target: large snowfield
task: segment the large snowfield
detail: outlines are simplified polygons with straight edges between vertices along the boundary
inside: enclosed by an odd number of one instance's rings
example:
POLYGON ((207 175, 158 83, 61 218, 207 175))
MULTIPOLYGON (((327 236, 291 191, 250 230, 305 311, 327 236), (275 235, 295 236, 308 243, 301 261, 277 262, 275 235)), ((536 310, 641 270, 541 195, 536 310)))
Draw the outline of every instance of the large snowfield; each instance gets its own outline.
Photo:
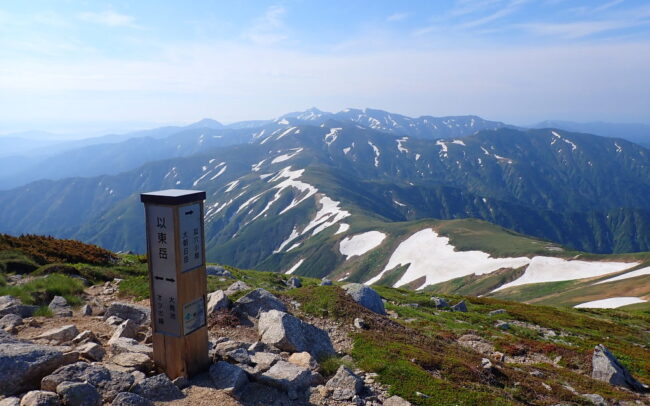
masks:
POLYGON ((386 236, 385 234, 377 231, 371 231, 345 238, 341 240, 339 249, 342 255, 346 256, 346 260, 358 255, 362 255, 376 247, 379 246, 386 236))
POLYGON ((606 283, 623 280, 627 279, 641 276, 646 275, 650 275, 650 267, 646 267, 641 269, 633 271, 607 279, 603 281, 598 282, 595 284, 601 284, 606 283))
POLYGON ((646 300, 635 297, 614 297, 610 298, 592 301, 576 305, 575 308, 594 308, 611 309, 633 304, 642 303, 646 302, 646 300))

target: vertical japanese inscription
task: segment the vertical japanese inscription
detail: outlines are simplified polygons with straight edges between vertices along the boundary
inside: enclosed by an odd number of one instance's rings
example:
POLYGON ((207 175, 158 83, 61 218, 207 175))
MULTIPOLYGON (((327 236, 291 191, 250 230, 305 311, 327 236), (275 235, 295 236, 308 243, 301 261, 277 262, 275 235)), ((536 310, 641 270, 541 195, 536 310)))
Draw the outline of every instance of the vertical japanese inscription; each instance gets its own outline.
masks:
POLYGON ((178 319, 177 296, 175 237, 173 211, 171 207, 147 205, 147 222, 148 228, 147 232, 151 265, 154 308, 155 332, 180 336, 180 324, 178 319))
POLYGON ((179 207, 179 214, 180 233, 181 243, 181 253, 182 257, 181 262, 182 268, 182 272, 186 272, 201 266, 203 262, 202 253, 203 238, 201 224, 201 214, 200 205, 195 203, 190 205, 179 207))

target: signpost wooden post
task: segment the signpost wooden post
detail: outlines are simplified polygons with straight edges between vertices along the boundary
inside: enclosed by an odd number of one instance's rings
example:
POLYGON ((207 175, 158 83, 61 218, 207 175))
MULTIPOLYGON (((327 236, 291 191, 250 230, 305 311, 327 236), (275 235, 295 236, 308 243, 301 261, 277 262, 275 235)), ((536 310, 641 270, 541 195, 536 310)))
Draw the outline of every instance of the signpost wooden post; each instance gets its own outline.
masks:
POLYGON ((151 314, 153 338, 154 362, 172 379, 182 376, 188 377, 201 371, 209 365, 207 328, 206 321, 207 279, 205 265, 204 223, 203 219, 205 192, 200 191, 171 189, 141 194, 141 200, 145 206, 147 244, 151 305, 151 314))

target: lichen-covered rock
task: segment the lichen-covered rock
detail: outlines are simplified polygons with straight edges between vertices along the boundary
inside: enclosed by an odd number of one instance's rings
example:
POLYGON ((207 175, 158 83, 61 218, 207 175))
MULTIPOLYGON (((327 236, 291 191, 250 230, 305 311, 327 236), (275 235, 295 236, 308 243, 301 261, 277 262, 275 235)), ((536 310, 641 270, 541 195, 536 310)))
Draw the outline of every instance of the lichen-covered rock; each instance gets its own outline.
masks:
POLYGON ((63 382, 57 386, 56 391, 61 398, 63 405, 68 406, 102 406, 102 399, 99 393, 95 387, 87 383, 81 382, 63 382))
POLYGON ((258 331, 260 335, 260 341, 274 346, 282 350, 292 352, 299 352, 306 351, 316 357, 331 355, 335 352, 329 336, 326 332, 287 313, 276 310, 272 310, 261 314, 258 326, 258 331))
POLYGON ((111 405, 114 406, 153 406, 153 403, 147 399, 146 399, 141 396, 134 393, 126 392, 121 392, 116 396, 111 405))
POLYGON ((221 289, 216 291, 208 294, 207 298, 208 300, 207 307, 207 311, 208 315, 209 315, 215 312, 228 309, 231 303, 230 299, 227 296, 221 289))
POLYGON ((228 287, 228 288, 225 292, 226 296, 230 296, 240 291, 251 289, 247 284, 241 281, 236 281, 228 287))
POLYGON ((72 310, 67 301, 64 297, 60 296, 55 296, 49 304, 48 307, 52 312, 53 315, 59 317, 71 317, 73 314, 72 310))
POLYGON ((130 319, 138 325, 148 324, 150 319, 150 309, 146 307, 127 303, 122 303, 118 302, 110 305, 103 316, 105 320, 113 316, 115 316, 123 320, 130 319))
POLYGON ((326 383, 326 387, 333 389, 332 398, 336 400, 350 400, 355 396, 361 394, 364 385, 362 379, 345 366, 341 365, 334 376, 326 383))
POLYGON ((379 294, 371 288, 362 284, 356 283, 351 283, 345 285, 342 287, 355 302, 368 309, 374 312, 382 315, 386 314, 383 302, 379 294))
POLYGON ((294 353, 288 358, 288 362, 301 367, 306 368, 313 369, 317 369, 319 365, 314 357, 310 353, 305 351, 306 352, 300 352, 294 353))
POLYGON ((230 364, 224 361, 220 361, 210 366, 209 374, 214 384, 217 389, 224 390, 233 393, 239 392, 248 382, 248 378, 246 372, 238 366, 230 364))
POLYGON ((44 377, 41 382, 41 389, 51 391, 55 391, 58 385, 66 381, 73 382, 86 382, 94 386, 100 393, 104 401, 110 402, 120 392, 126 391, 130 388, 134 381, 134 377, 129 373, 111 370, 100 365, 83 362, 79 362, 59 368, 50 375, 44 377))
POLYGON ((311 372, 308 368, 303 368, 285 361, 278 361, 275 365, 259 377, 259 382, 276 388, 285 391, 290 399, 297 399, 303 395, 309 387, 311 383, 311 372))
POLYGON ((30 391, 21 398, 20 406, 60 406, 60 400, 57 394, 49 391, 30 391))
POLYGON ((13 338, 4 331, 0 331, 0 395, 8 396, 29 390, 38 388, 42 377, 62 366, 77 360, 77 356, 64 354, 59 349, 13 338))
POLYGON ((152 401, 171 401, 183 398, 183 394, 179 388, 164 374, 160 374, 146 379, 133 386, 132 392, 152 401))
MULTIPOLYGON (((258 319, 262 313, 272 310, 278 310, 284 312, 288 311, 287 310, 286 306, 276 297, 264 289, 260 288, 250 292, 236 301, 233 306, 233 311, 243 322, 247 320, 250 321, 258 319)), ((246 323, 250 325, 253 323, 246 323)))
POLYGON ((648 388, 636 380, 629 372, 604 345, 600 344, 595 347, 592 359, 592 378, 617 386, 625 387, 634 391, 644 391, 648 388))

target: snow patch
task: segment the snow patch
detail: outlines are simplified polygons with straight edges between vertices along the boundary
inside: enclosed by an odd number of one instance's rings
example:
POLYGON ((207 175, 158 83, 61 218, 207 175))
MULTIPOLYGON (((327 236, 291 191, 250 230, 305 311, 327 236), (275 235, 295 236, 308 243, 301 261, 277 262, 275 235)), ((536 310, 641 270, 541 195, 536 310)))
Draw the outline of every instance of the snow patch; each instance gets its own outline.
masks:
POLYGON ((330 132, 325 135, 324 139, 328 146, 335 142, 338 137, 338 136, 342 130, 342 128, 330 128, 330 132))
POLYGON ((404 144, 408 139, 408 137, 404 137, 396 140, 397 146, 398 151, 403 153, 407 153, 409 152, 408 149, 403 146, 403 142, 404 144))
POLYGON ((351 149, 351 147, 345 147, 347 148, 343 148, 344 155, 345 154, 347 155, 351 149))
POLYGON ((225 191, 226 192, 232 192, 238 185, 240 181, 238 180, 236 180, 231 182, 226 185, 227 187, 225 191))
POLYGON ((599 284, 612 282, 641 276, 646 275, 650 275, 650 267, 647 267, 633 271, 607 279, 606 280, 595 283, 595 284, 599 284))
POLYGON ((279 140, 289 134, 296 129, 298 128, 296 127, 290 127, 279 135, 276 139, 277 140, 279 140))
POLYGON ((463 146, 467 146, 466 145, 462 140, 453 140, 452 143, 455 144, 463 146))
POLYGON ((346 256, 346 260, 347 260, 354 256, 360 256, 379 246, 386 237, 385 234, 378 231, 371 231, 345 238, 340 242, 339 250, 342 255, 346 256))
POLYGON ((636 297, 614 297, 610 298, 581 303, 573 307, 578 308, 598 308, 609 309, 616 308, 632 304, 643 303, 647 301, 636 297))
POLYGON ((304 259, 300 259, 298 262, 287 271, 286 270, 285 274, 291 274, 297 270, 302 264, 304 261, 304 259))
POLYGON ((213 180, 217 178, 223 174, 226 170, 227 169, 227 165, 225 165, 220 169, 221 170, 209 179, 212 180, 213 180))
POLYGON ((368 141, 368 143, 372 148, 374 152, 375 156, 374 161, 374 165, 375 167, 379 167, 379 162, 380 152, 379 148, 372 143, 373 142, 368 141))
POLYGON ((266 159, 261 160, 263 161, 258 162, 258 163, 251 166, 251 170, 254 172, 256 172, 260 170, 262 165, 265 163, 266 159))
POLYGON ((274 164, 286 161, 294 157, 301 152, 302 152, 303 148, 296 148, 296 149, 291 150, 295 152, 291 153, 285 154, 279 156, 275 158, 271 161, 271 164, 274 164))
POLYGON ((346 223, 342 223, 339 225, 339 229, 335 232, 335 235, 343 233, 348 231, 350 227, 350 225, 346 223))
POLYGON ((415 158, 416 162, 417 161, 420 159, 421 155, 418 153, 416 153, 415 158))

